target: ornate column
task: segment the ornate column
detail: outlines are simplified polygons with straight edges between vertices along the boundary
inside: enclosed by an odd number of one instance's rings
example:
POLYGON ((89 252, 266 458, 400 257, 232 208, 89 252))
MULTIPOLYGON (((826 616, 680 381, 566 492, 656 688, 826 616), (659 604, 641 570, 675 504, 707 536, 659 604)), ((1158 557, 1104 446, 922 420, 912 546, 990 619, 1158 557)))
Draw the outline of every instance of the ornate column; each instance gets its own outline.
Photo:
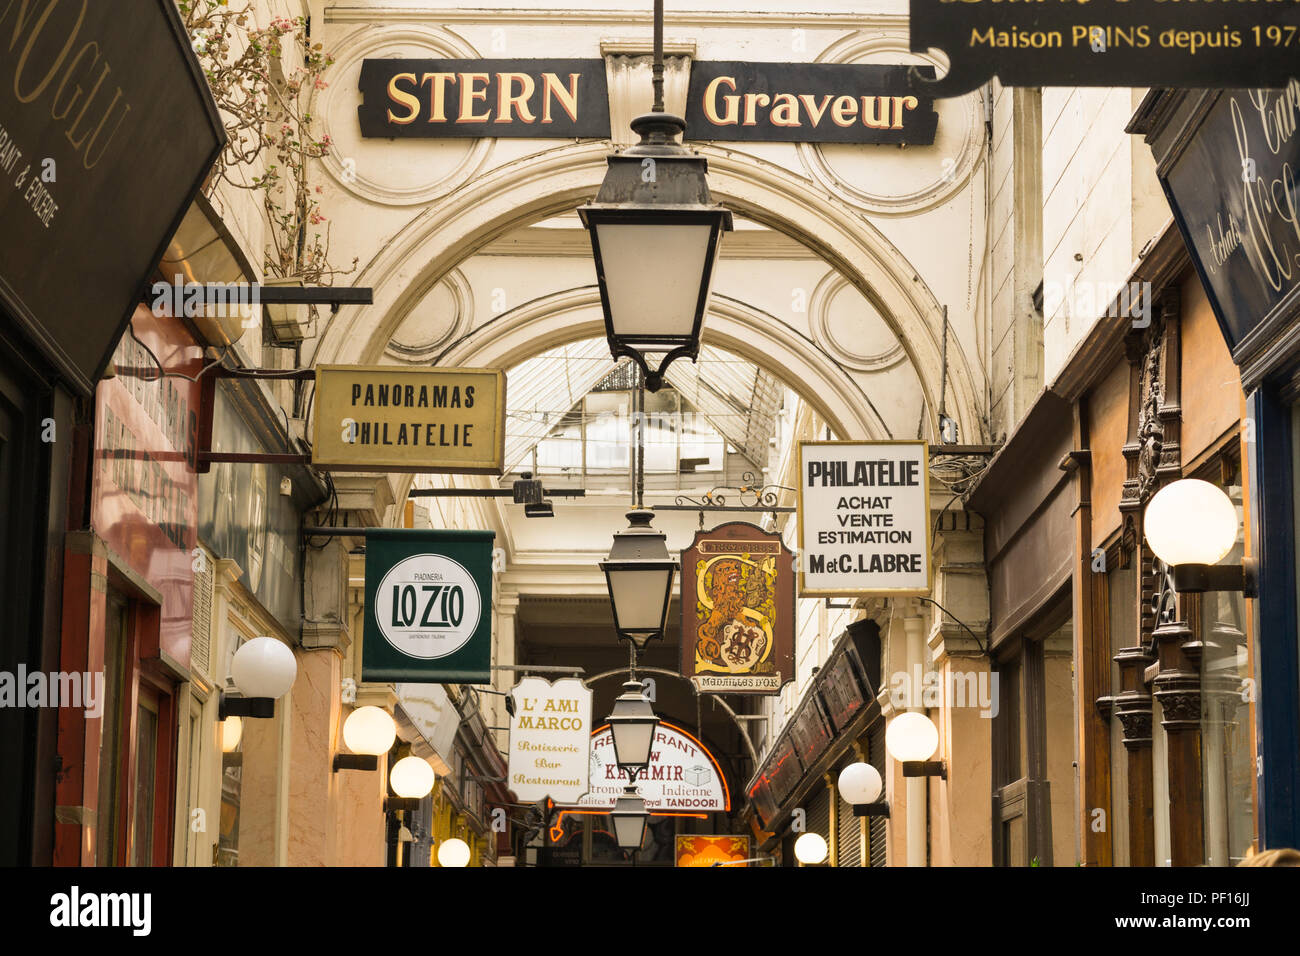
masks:
POLYGON ((1160 583, 1155 608, 1157 623, 1153 635, 1157 656, 1154 697, 1161 705, 1163 727, 1167 736, 1168 787, 1170 798, 1170 858, 1172 866, 1195 866, 1204 862, 1204 817, 1202 793, 1201 736, 1202 702, 1199 669, 1199 651, 1188 655, 1186 646, 1192 643, 1192 633, 1181 610, 1182 600, 1174 593, 1171 572, 1162 564, 1154 561, 1160 583))
MULTIPOLYGON (((516 617, 520 601, 519 592, 502 586, 497 597, 495 629, 492 654, 494 664, 506 667, 516 665, 516 617)), ((516 671, 503 669, 492 672, 494 689, 502 693, 508 693, 519 677, 516 671)), ((500 727, 507 726, 508 717, 504 705, 505 698, 495 695, 489 695, 491 700, 491 724, 500 727)), ((508 731, 494 731, 493 735, 499 749, 505 751, 508 746, 508 731)))
POLYGON ((983 866, 992 865, 992 725, 1000 704, 997 680, 984 649, 988 639, 988 584, 984 573, 982 520, 975 514, 951 510, 944 515, 936 542, 934 561, 936 569, 934 596, 949 613, 934 610, 927 643, 942 690, 942 711, 932 715, 940 731, 941 752, 948 765, 948 783, 937 779, 932 782, 937 792, 930 821, 932 865, 983 866), (957 622, 964 622, 978 637, 957 622))

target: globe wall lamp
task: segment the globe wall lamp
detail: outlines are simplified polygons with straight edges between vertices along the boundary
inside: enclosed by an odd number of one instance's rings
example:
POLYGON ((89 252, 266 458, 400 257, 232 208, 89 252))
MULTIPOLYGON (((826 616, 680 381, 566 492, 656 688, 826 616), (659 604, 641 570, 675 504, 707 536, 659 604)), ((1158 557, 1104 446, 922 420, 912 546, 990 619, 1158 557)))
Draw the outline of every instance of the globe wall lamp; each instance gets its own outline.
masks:
POLYGON ((630 357, 643 370, 647 390, 658 391, 667 367, 679 357, 696 359, 722 232, 733 229, 732 213, 712 200, 707 183, 707 160, 675 142, 686 129, 685 120, 663 110, 663 0, 654 0, 653 104, 651 112, 634 118, 630 128, 641 137, 639 143, 608 157, 608 171, 594 201, 577 209, 585 227, 589 230, 609 345, 614 358, 630 357), (647 354, 662 356, 653 368, 647 354))
POLYGON ((855 817, 888 817, 890 813, 889 802, 879 800, 883 787, 881 776, 874 766, 864 762, 856 762, 844 768, 840 773, 838 779, 838 792, 843 799, 853 806, 855 817))
POLYGON ((458 838, 450 838, 440 843, 437 852, 438 864, 443 867, 467 867, 471 858, 471 852, 469 846, 462 840, 458 838))
POLYGON ((600 566, 606 577, 618 637, 628 639, 637 650, 643 650, 650 639, 663 638, 675 574, 679 564, 669 554, 666 544, 666 534, 649 526, 654 513, 644 508, 627 512, 630 527, 614 534, 612 550, 600 566))
POLYGON ((236 751, 242 738, 242 719, 237 716, 228 716, 222 723, 221 733, 222 751, 225 755, 236 751))
POLYGON ((334 772, 345 769, 371 771, 377 770, 379 757, 391 750, 396 736, 396 726, 391 715, 379 707, 364 706, 353 711, 343 723, 343 740, 352 753, 337 753, 332 764, 334 772))
POLYGON ((1158 558, 1171 569, 1175 591, 1186 593, 1217 591, 1241 592, 1245 597, 1253 598, 1258 596, 1258 566, 1254 558, 1245 558, 1241 565, 1218 565, 1237 542, 1238 522, 1236 508, 1224 491, 1210 483, 1195 479, 1180 479, 1164 487, 1151 499, 1144 513, 1144 534, 1149 545, 1158 558))
POLYGON ((942 779, 947 780, 946 764, 943 760, 930 760, 938 748, 939 740, 938 730, 931 719, 924 714, 915 712, 897 714, 886 729, 886 749, 897 760, 902 762, 903 777, 917 777, 938 776, 942 779))
POLYGON ((221 693, 218 708, 218 719, 224 721, 229 717, 265 719, 274 717, 276 700, 289 691, 296 677, 296 661, 292 651, 285 643, 270 637, 260 636, 248 641, 238 648, 231 662, 231 678, 242 696, 234 697, 221 693))
POLYGON ((810 831, 804 833, 795 840, 794 851, 796 859, 801 865, 808 866, 818 865, 824 862, 827 858, 829 850, 826 840, 820 834, 810 831))
POLYGON ((385 810, 417 810, 422 799, 431 793, 436 779, 434 771, 427 761, 414 755, 408 755, 397 761, 389 771, 389 786, 396 796, 388 798, 385 803, 385 810))

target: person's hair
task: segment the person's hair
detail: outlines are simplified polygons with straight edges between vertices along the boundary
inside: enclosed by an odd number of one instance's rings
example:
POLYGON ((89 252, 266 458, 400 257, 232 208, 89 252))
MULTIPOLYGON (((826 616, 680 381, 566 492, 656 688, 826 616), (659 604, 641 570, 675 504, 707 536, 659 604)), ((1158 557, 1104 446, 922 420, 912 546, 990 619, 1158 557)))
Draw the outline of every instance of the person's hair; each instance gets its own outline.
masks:
POLYGON ((1238 865, 1241 866, 1278 867, 1300 867, 1300 850, 1289 848, 1279 848, 1251 854, 1238 865))

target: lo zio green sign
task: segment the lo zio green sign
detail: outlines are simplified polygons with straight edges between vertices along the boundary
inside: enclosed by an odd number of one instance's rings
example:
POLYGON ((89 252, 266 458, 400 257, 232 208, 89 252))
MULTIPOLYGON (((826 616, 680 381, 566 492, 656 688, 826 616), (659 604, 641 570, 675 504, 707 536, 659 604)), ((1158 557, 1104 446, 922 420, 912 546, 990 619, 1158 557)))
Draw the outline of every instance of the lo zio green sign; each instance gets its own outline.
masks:
POLYGON ((365 614, 362 680, 422 683, 489 683, 492 631, 492 557, 495 534, 489 531, 431 530, 373 530, 366 532, 365 614))

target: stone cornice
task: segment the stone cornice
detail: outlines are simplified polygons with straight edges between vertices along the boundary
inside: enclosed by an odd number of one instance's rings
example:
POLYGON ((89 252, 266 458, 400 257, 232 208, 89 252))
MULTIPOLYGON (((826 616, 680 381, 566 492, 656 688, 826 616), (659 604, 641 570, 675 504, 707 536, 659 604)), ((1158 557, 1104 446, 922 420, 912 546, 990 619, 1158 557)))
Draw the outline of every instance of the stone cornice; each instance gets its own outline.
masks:
MULTIPOLYGON (((552 25, 557 27, 652 24, 651 10, 569 8, 540 10, 520 8, 367 7, 340 4, 325 8, 326 23, 392 23, 489 24, 512 23, 536 26, 552 25)), ((755 27, 817 29, 867 29, 906 30, 907 16, 900 14, 857 13, 817 13, 805 11, 693 11, 674 10, 669 13, 665 30, 672 31, 687 27, 755 27)), ((665 47, 689 42, 665 37, 665 47)))

